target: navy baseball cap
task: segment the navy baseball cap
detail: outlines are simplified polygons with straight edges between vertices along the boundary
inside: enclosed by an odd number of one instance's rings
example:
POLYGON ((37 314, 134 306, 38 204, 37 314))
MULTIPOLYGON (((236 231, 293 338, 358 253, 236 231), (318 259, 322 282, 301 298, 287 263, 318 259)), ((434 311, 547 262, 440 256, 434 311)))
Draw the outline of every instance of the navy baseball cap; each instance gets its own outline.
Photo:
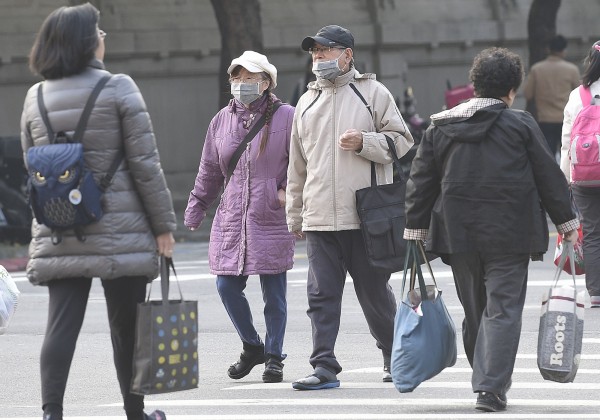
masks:
POLYGON ((329 47, 340 46, 353 49, 354 47, 354 38, 350 31, 337 25, 329 25, 320 29, 315 36, 310 36, 303 39, 301 46, 304 51, 308 51, 316 43, 329 47))

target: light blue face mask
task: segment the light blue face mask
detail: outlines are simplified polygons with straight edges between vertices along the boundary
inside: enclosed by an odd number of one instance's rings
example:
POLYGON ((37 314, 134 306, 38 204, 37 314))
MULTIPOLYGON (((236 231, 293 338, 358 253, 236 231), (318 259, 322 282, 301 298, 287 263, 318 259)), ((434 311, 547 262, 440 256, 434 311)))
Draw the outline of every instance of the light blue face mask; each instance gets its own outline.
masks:
POLYGON ((261 83, 231 83, 231 93, 233 97, 237 99, 245 105, 249 105, 256 100, 261 97, 260 86, 261 83))
POLYGON ((339 68, 338 61, 340 57, 345 53, 343 52, 335 59, 324 61, 317 61, 313 63, 312 72, 319 78, 327 79, 332 80, 339 76, 343 70, 339 68))

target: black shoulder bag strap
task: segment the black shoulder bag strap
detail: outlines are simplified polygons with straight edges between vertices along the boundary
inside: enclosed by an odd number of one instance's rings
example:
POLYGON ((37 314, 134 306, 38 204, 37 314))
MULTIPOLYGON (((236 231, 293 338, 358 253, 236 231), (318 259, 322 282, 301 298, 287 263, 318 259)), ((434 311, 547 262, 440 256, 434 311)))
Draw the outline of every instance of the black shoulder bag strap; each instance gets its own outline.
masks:
MULTIPOLYGON (((266 120, 266 113, 261 116, 261 117, 253 126, 252 128, 244 138, 235 151, 228 165, 227 173, 225 181, 225 185, 227 185, 231 176, 233 173, 238 163, 241 156, 246 149, 247 145, 257 134, 264 125, 266 120)), ((277 109, 281 106, 282 102, 278 102, 273 104, 272 115, 274 115, 277 109)))
MULTIPOLYGON (((394 142, 389 136, 385 136, 393 161, 393 164, 396 168, 398 174, 402 183, 406 182, 401 166, 401 164, 397 155, 394 142)), ((373 118, 373 113, 370 106, 367 102, 364 97, 352 82, 349 85, 366 107, 372 118, 373 118)), ((377 186, 375 165, 373 161, 371 161, 371 186, 377 186)))
MULTIPOLYGON (((101 91, 113 75, 106 75, 99 80, 92 91, 85 105, 75 130, 73 137, 73 142, 80 143, 87 126, 88 121, 97 99, 101 91)), ((51 126, 47 113, 43 98, 43 82, 38 85, 38 95, 37 97, 38 105, 42 119, 46 127, 50 141, 53 145, 56 141, 56 135, 51 126)), ((102 192, 106 190, 112 181, 117 169, 124 157, 119 153, 115 158, 110 166, 109 170, 101 180, 99 187, 102 192)))

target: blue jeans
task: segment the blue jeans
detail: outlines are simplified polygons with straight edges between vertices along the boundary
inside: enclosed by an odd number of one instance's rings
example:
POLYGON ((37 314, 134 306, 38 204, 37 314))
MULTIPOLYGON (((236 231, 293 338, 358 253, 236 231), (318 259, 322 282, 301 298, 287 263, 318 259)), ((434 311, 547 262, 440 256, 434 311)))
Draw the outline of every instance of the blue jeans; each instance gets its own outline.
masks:
MULTIPOLYGON (((286 298, 287 282, 286 272, 276 274, 260 274, 260 282, 263 296, 266 331, 265 338, 265 353, 284 359, 286 355, 282 353, 283 343, 287 319, 287 302, 286 298)), ((262 341, 253 324, 253 319, 249 304, 244 293, 247 282, 248 276, 226 276, 218 275, 216 281, 217 289, 226 310, 242 341, 252 345, 261 345, 262 341)))

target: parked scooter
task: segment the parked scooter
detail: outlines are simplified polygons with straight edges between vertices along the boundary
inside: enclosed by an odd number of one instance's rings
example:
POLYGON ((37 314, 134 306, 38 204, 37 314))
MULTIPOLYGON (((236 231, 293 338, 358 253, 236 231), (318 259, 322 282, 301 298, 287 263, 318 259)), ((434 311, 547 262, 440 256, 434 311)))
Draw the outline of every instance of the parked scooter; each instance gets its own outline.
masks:
MULTIPOLYGON (((412 162, 425 131, 429 125, 429 121, 421 117, 416 111, 416 100, 414 96, 413 90, 410 86, 405 89, 402 105, 403 105, 401 113, 404 120, 407 124, 415 143, 408 153, 401 157, 400 160, 403 172, 406 177, 409 175, 412 162)), ((397 98, 397 104, 400 109, 399 100, 397 98)), ((394 174, 395 179, 398 174, 394 174)))
POLYGON ((26 244, 31 240, 31 228, 32 214, 26 196, 27 173, 24 166, 20 141, 18 137, 0 137, 0 242, 26 244))

